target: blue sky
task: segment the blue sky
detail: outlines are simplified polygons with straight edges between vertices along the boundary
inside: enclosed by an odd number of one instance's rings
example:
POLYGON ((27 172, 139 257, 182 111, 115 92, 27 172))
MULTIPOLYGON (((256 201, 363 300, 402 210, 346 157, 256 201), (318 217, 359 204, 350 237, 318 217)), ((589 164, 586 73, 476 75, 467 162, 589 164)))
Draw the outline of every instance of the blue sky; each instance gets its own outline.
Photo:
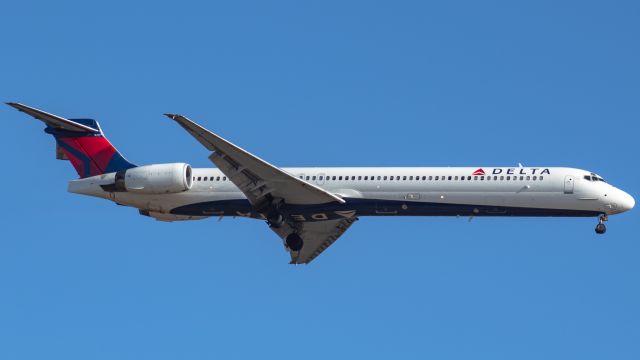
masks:
MULTIPOLYGON (((17 2, 1 5, 0 100, 26 103, 68 117, 98 118, 108 138, 135 163, 187 161, 195 166, 210 166, 206 151, 162 113, 181 112, 276 165, 289 166, 508 166, 516 164, 577 167, 592 170, 639 198, 637 151, 640 87, 638 2, 543 1, 359 2, 168 2, 17 2)), ((0 244, 0 359, 83 359, 340 358, 541 359, 640 359, 640 247, 637 234, 638 210, 611 218, 606 236, 594 235, 595 219, 548 219, 364 218, 310 266, 291 267, 278 238, 261 222, 243 219, 164 224, 139 216, 135 210, 67 193, 65 183, 77 175, 69 164, 54 160, 54 143, 37 122, 5 106, 0 146, 6 167, 0 182, 4 190, 0 244)))

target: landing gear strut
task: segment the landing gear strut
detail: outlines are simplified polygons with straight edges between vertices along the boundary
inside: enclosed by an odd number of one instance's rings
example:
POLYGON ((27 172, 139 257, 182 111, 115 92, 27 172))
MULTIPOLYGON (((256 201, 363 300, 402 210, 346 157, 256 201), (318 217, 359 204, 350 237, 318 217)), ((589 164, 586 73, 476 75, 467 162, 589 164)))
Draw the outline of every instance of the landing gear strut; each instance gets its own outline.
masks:
POLYGON ((608 216, 605 214, 601 214, 599 217, 599 222, 595 229, 595 232, 598 234, 604 234, 606 231, 606 227, 604 223, 604 222, 608 220, 608 216))

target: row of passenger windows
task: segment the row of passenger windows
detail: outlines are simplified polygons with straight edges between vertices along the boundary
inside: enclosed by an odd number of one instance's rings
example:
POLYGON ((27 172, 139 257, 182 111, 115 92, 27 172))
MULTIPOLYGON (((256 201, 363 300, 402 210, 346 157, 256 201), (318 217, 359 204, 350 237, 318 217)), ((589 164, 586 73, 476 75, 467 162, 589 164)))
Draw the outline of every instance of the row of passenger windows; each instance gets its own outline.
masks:
POLYGON ((344 181, 363 181, 371 181, 375 180, 384 181, 421 181, 419 180, 426 181, 469 181, 474 180, 487 181, 494 180, 492 181, 528 180, 526 181, 535 180, 533 181, 543 180, 544 176, 532 176, 528 175, 529 176, 450 176, 372 176, 299 176, 299 179, 315 181, 331 180, 344 181))
MULTIPOLYGON (((326 180, 327 181, 333 180, 334 181, 371 181, 375 180, 384 181, 421 181, 419 180, 426 181, 469 181, 473 180, 488 181, 505 181, 503 180, 512 181, 521 180, 534 181, 543 180, 543 176, 490 176, 405 176, 322 176, 301 176, 298 177, 303 180, 320 181, 326 180)), ((227 176, 207 177, 202 177, 193 177, 193 181, 227 181, 227 176)))
POLYGON ((213 176, 209 177, 193 177, 193 181, 226 181, 228 177, 224 176, 222 177, 218 176, 214 178, 213 176))

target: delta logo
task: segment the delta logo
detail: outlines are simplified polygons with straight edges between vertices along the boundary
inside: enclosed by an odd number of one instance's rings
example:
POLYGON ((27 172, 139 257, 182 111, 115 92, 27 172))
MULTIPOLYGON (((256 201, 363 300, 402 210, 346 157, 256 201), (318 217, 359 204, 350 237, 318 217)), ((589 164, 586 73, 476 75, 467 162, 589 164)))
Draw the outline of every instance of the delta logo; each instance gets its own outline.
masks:
MULTIPOLYGON (((491 171, 491 175, 497 175, 501 174, 512 175, 539 175, 550 174, 550 169, 546 168, 495 168, 491 171)), ((482 176, 486 175, 485 171, 481 168, 479 168, 472 173, 473 176, 482 176)))

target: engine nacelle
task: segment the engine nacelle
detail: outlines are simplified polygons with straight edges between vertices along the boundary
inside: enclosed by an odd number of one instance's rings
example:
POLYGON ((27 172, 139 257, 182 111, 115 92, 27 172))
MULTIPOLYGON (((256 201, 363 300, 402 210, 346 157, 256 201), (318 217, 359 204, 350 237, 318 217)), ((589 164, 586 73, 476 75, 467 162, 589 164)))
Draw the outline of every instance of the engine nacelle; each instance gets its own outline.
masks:
POLYGON ((171 163, 169 164, 158 164, 141 166, 117 172, 115 176, 115 183, 112 185, 102 186, 105 191, 116 192, 129 192, 143 194, 158 194, 177 193, 189 190, 192 185, 192 169, 190 165, 183 163, 171 163))

